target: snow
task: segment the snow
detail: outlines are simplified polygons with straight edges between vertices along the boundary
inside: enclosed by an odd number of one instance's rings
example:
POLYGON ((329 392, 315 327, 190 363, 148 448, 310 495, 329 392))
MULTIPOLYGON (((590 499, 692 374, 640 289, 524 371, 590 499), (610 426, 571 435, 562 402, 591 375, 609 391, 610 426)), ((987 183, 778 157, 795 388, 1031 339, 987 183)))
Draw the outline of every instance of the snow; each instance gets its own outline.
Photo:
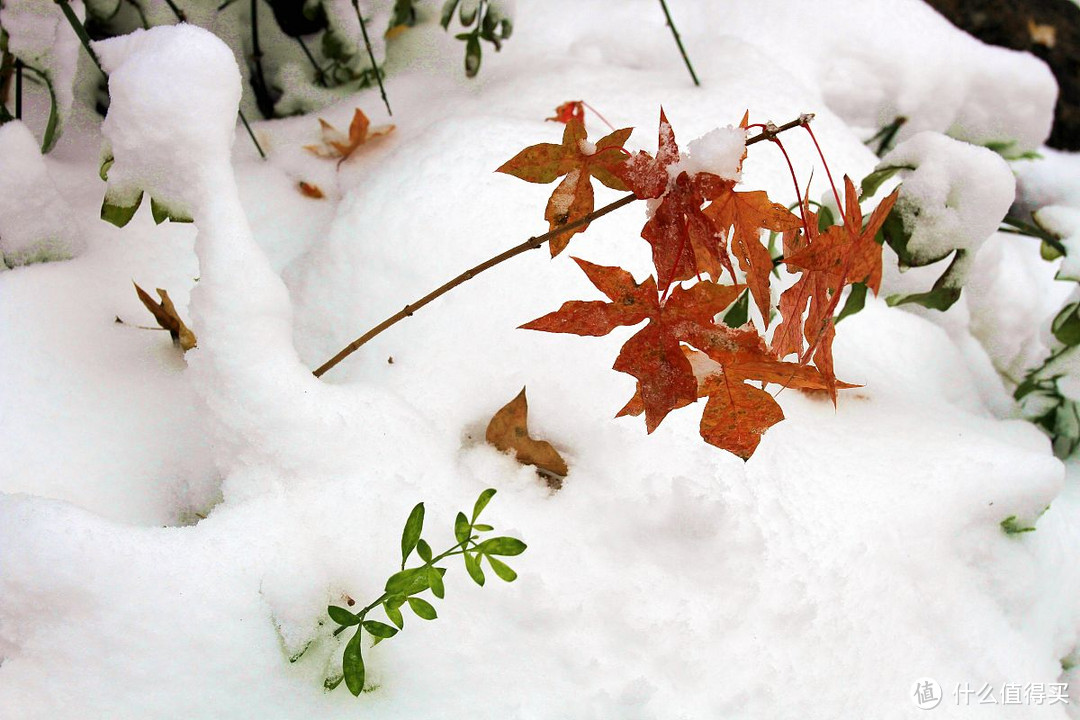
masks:
POLYGON ((68 259, 79 253, 82 248, 79 228, 72 216, 71 208, 58 191, 41 156, 36 140, 22 122, 12 121, 0 127, 0 257, 5 268, 35 262, 68 259))
POLYGON ((911 233, 908 248, 919 265, 940 260, 954 250, 977 251, 980 245, 995 232, 1015 198, 1015 180, 1008 164, 996 152, 953 139, 938 133, 924 132, 904 141, 882 159, 882 166, 912 166, 914 170, 900 170, 902 181, 897 204, 906 232, 911 233))
MULTIPOLYGON (((605 340, 522 332, 516 326, 595 291, 568 258, 530 252, 481 275, 381 335, 318 381, 309 371, 361 333, 458 272, 543 230, 544 189, 492 171, 524 146, 561 137, 546 115, 567 98, 585 98, 619 126, 638 123, 627 149, 651 146, 661 103, 690 158, 731 159, 741 139, 720 129, 743 115, 783 122, 809 111, 833 171, 863 178, 878 162, 851 124, 904 107, 917 127, 977 137, 984 107, 1024 145, 1036 144, 1052 99, 1043 70, 1027 57, 974 44, 917 3, 864 3, 856 13, 833 2, 740 6, 688 3, 672 9, 706 88, 693 89, 655 3, 522 3, 513 36, 471 82, 461 77, 461 44, 429 20, 387 44, 395 132, 337 166, 301 150, 319 138, 316 115, 255 124, 271 155, 262 163, 235 120, 242 80, 228 48, 195 27, 158 28, 96 45, 110 73, 112 104, 105 125, 67 134, 55 157, 20 153, 26 173, 43 165, 85 235, 86 251, 71 261, 42 263, 0 274, 4 410, 0 417, 0 713, 14 717, 512 718, 914 717, 913 681, 932 676, 946 691, 939 717, 1075 718, 1077 703, 972 710, 957 705, 956 686, 1080 682, 1061 660, 1077 653, 1080 619, 1078 466, 1054 459, 1046 436, 1016 415, 1002 382, 977 366, 973 327, 992 324, 994 302, 1012 309, 1000 322, 1014 356, 1025 353, 1018 332, 1042 326, 1054 271, 1023 238, 991 237, 975 259, 992 266, 967 324, 912 314, 876 300, 837 327, 837 376, 862 387, 841 393, 838 405, 786 389, 777 396, 786 414, 747 464, 699 441, 695 407, 675 412, 649 437, 635 418, 611 419, 633 391, 631 380, 608 370, 630 327, 605 340), (365 652, 372 691, 356 697, 322 686, 340 667, 342 646, 325 623, 326 604, 373 599, 397 567, 401 527, 415 502, 426 502, 431 545, 452 544, 451 519, 488 486, 500 490, 485 513, 498 532, 525 540, 516 582, 473 586, 461 567, 451 566, 436 622, 408 621, 402 634, 365 652), (527 384, 531 431, 562 451, 571 470, 559 492, 482 441, 485 422, 527 384), (113 152, 109 192, 146 194, 191 212, 195 225, 153 224, 145 206, 122 231, 97 221, 104 186, 97 178, 100 141, 113 152), (137 329, 148 322, 129 284, 167 288, 200 341, 183 357, 164 334, 137 329), (872 85, 842 93, 829 51, 872 85), (999 524, 1010 515, 1038 530, 1009 537, 999 524), (321 186, 327 199, 314 201, 295 190, 300 179, 321 186)), ((954 193, 962 202, 938 226, 954 242, 982 242, 1006 192, 1001 168, 972 147, 921 153, 913 185, 927 201, 954 193), (981 191, 955 181, 961 172, 986 178, 981 191)), ((641 203, 598 220, 566 253, 648 274, 641 203)), ((783 156, 765 142, 749 149, 743 183, 788 203, 795 195, 783 156)), ((357 107, 384 123, 377 88, 317 113, 344 128, 357 107)), ((818 159, 810 141, 794 130, 783 138, 803 184, 818 159)), ((597 206, 620 195, 598 188, 597 206)), ((589 134, 605 132, 588 113, 589 134)), ((825 189, 819 165, 812 192, 825 189)))
POLYGON ((744 129, 728 126, 712 130, 687 144, 685 153, 681 154, 680 161, 668 167, 668 172, 673 181, 682 171, 692 175, 699 172, 707 172, 723 178, 737 181, 741 180, 740 166, 745 149, 746 133, 744 129))
MULTIPOLYGON (((7 50, 28 65, 44 74, 50 82, 55 93, 58 116, 58 126, 62 129, 69 117, 74 100, 73 87, 81 50, 80 42, 62 13, 59 3, 49 0, 8 0, 0 11, 0 24, 8 35, 7 50)), ((69 0, 68 5, 80 20, 85 19, 85 9, 81 0, 69 0)))

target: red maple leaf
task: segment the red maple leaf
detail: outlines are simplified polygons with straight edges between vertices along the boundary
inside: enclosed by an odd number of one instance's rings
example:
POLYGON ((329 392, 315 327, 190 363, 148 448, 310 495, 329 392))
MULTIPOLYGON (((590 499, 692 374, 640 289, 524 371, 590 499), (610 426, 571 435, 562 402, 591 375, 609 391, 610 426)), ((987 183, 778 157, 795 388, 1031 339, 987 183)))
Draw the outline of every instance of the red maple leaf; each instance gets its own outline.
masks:
POLYGON ((642 283, 636 283, 631 275, 621 268, 601 266, 573 258, 589 278, 611 301, 569 301, 558 310, 521 326, 526 329, 594 336, 606 335, 616 327, 634 325, 648 319, 648 324, 625 342, 615 362, 614 369, 634 376, 637 380, 646 419, 647 431, 651 433, 671 410, 695 401, 697 397, 697 381, 690 363, 682 349, 682 344, 722 328, 713 323, 713 318, 736 299, 743 288, 737 285, 725 286, 707 281, 698 282, 689 288, 676 287, 667 300, 661 304, 655 280, 651 277, 642 283))
MULTIPOLYGON (((548 184, 560 177, 564 178, 553 192, 546 207, 545 215, 551 231, 581 219, 594 210, 594 198, 591 178, 594 177, 606 186, 616 190, 627 190, 626 184, 620 178, 622 165, 626 162, 625 150, 621 149, 633 130, 629 128, 617 130, 602 138, 594 145, 588 142, 585 126, 581 118, 571 117, 566 124, 561 144, 543 143, 528 147, 496 170, 530 182, 548 184)), ((551 239, 549 243, 552 256, 559 254, 566 246, 572 236, 588 228, 586 224, 551 239)))
POLYGON ((558 106, 555 110, 555 115, 545 119, 551 121, 567 124, 571 119, 584 120, 584 105, 583 101, 568 101, 558 106))

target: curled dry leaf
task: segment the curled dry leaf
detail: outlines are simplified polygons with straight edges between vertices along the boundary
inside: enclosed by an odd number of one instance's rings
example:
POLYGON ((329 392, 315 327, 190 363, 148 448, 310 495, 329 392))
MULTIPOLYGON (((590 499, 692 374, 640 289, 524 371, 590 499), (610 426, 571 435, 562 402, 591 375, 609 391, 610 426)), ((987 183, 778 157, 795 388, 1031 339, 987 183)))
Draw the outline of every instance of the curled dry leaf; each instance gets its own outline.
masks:
POLYGON ((541 470, 559 477, 561 484, 561 477, 567 475, 568 468, 564 460, 550 443, 530 437, 527 426, 528 410, 525 387, 519 394, 509 403, 495 413, 487 427, 486 440, 501 451, 514 450, 518 461, 524 464, 534 465, 541 470))
POLYGON ((298 181, 298 188, 302 194, 306 197, 314 199, 323 199, 325 196, 322 190, 317 185, 305 182, 306 181, 298 181))
POLYGON ((320 157, 327 158, 337 158, 339 165, 347 159, 361 146, 373 138, 388 134, 395 129, 395 125, 385 125, 371 128, 369 118, 357 107, 352 120, 347 137, 324 119, 320 118, 322 144, 303 146, 306 150, 320 157))
POLYGON ((159 288, 155 290, 162 300, 157 302, 137 284, 133 283, 140 301, 153 315, 159 326, 169 331, 174 343, 180 346, 184 352, 196 347, 197 341, 195 334, 185 325, 166 291, 159 288))

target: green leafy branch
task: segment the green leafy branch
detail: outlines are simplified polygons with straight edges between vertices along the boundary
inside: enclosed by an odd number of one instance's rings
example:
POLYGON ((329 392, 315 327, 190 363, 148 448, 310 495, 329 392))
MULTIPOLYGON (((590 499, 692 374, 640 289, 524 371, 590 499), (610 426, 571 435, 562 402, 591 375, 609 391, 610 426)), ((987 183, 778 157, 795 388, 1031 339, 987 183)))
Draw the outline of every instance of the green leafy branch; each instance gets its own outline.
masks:
POLYGON ((327 687, 333 690, 343 679, 351 693, 357 697, 364 688, 366 672, 362 651, 362 641, 365 630, 373 639, 372 646, 395 636, 405 626, 402 608, 407 605, 413 614, 424 620, 437 619, 436 609, 429 601, 417 596, 429 590, 435 598, 443 599, 445 594, 443 578, 447 570, 437 564, 453 556, 462 556, 467 574, 481 587, 486 582, 481 562, 486 559, 491 570, 504 581, 513 582, 518 574, 498 557, 518 556, 527 548, 525 543, 513 537, 496 537, 480 540, 480 533, 492 532, 493 526, 477 522, 480 515, 497 491, 490 488, 483 491, 475 502, 471 518, 460 512, 456 516, 454 526, 455 545, 436 556, 421 535, 425 516, 424 503, 417 504, 410 513, 402 534, 401 545, 402 560, 400 570, 389 577, 380 596, 357 612, 338 606, 328 606, 329 617, 339 626, 334 632, 335 637, 353 626, 356 630, 343 651, 343 676, 327 681, 327 687), (370 612, 381 607, 391 624, 367 618, 370 612), (406 569, 406 564, 415 550, 423 565, 406 569))
POLYGON ((447 31, 456 11, 461 25, 466 28, 473 27, 467 32, 456 34, 456 39, 466 42, 465 63, 466 77, 475 77, 480 69, 482 50, 480 41, 484 40, 491 43, 498 52, 501 48, 502 42, 510 37, 513 27, 511 18, 503 14, 487 0, 447 0, 442 8, 440 22, 442 27, 447 31))

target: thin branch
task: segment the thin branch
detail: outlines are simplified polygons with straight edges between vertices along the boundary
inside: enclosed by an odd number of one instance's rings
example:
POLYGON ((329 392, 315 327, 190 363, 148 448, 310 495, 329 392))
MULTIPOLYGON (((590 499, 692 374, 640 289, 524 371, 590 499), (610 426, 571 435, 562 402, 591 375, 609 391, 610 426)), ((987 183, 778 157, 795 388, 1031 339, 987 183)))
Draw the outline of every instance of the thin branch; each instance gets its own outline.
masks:
POLYGON ((242 110, 238 110, 238 115, 250 138, 262 159, 266 159, 266 154, 258 141, 251 127, 242 110))
POLYGON ((381 73, 374 56, 372 47, 366 29, 366 25, 359 7, 359 0, 352 0, 353 5, 358 19, 369 58, 380 90, 380 94, 390 116, 392 116, 392 111, 390 107, 382 79, 381 73))
POLYGON ((327 87, 325 72, 307 46, 302 37, 296 35, 295 39, 299 45, 316 72, 316 82, 322 87, 327 87))
POLYGON ((86 31, 84 26, 75 13, 67 0, 55 0, 60 7, 65 17, 77 36, 89 56, 95 65, 102 74, 107 75, 103 69, 99 59, 90 44, 91 41, 86 31))
POLYGON ((23 84, 23 62, 19 59, 15 59, 15 120, 22 120, 23 84))
POLYGON ((184 12, 175 4, 174 0, 164 0, 167 5, 176 17, 179 22, 187 22, 187 18, 184 12))
MULTIPOLYGON (((533 237, 467 270, 416 301, 406 306, 349 344, 313 372, 316 377, 320 377, 362 346, 385 330, 446 293, 484 271, 529 250, 536 249, 556 237, 589 224, 593 221, 638 199, 635 195, 631 193, 577 220, 538 236, 533 237)), ((797 119, 778 127, 772 126, 746 141, 747 146, 766 140, 770 140, 780 133, 790 129, 808 124, 813 119, 813 114, 803 114, 797 119)))
POLYGON ((681 40, 680 36, 670 14, 665 0, 660 0, 661 5, 668 25, 671 30, 672 34, 695 86, 700 86, 700 83, 681 40))

